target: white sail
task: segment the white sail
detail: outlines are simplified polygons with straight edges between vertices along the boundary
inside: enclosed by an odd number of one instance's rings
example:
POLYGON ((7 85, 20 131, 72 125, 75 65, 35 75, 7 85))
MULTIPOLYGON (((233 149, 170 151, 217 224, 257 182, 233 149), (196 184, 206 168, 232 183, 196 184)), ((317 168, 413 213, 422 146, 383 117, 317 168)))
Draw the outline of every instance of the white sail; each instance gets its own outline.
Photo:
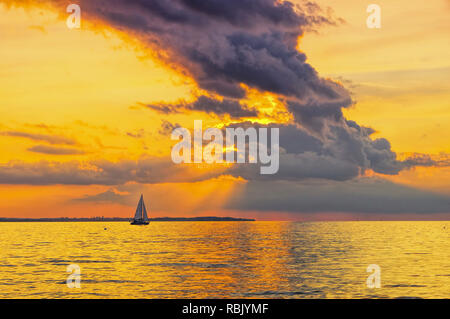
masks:
POLYGON ((143 203, 143 196, 142 194, 138 204, 134 218, 134 220, 140 220, 142 219, 143 203))
POLYGON ((142 213, 142 217, 144 221, 148 221, 148 218, 146 209, 144 201, 142 201, 143 206, 142 213))

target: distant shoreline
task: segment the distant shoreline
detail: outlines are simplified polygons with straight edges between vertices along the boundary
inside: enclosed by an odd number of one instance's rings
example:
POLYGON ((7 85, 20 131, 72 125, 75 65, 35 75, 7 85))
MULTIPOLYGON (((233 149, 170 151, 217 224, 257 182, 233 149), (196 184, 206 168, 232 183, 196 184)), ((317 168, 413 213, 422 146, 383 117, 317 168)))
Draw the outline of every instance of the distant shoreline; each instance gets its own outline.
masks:
MULTIPOLYGON (((59 218, 0 218, 0 222, 129 222, 133 218, 111 217, 103 217, 81 218, 69 218, 61 217, 59 218)), ((149 222, 168 221, 255 221, 255 219, 238 218, 228 217, 160 217, 156 218, 150 218, 149 222)))

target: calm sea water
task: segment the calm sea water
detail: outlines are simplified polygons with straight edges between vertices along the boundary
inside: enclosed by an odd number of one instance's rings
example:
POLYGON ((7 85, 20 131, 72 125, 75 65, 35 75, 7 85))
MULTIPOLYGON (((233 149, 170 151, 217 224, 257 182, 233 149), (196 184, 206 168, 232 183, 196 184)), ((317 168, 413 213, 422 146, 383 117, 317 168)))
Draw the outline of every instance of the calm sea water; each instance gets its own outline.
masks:
POLYGON ((317 222, 307 223, 285 222, 154 222, 144 227, 121 222, 92 222, 88 223, 0 223, 0 298, 369 298, 392 298, 401 297, 450 298, 450 222, 317 222), (378 264, 381 270, 381 289, 369 289, 366 285, 368 264, 378 264), (81 269, 81 288, 68 288, 66 283, 68 264, 77 264, 81 269))

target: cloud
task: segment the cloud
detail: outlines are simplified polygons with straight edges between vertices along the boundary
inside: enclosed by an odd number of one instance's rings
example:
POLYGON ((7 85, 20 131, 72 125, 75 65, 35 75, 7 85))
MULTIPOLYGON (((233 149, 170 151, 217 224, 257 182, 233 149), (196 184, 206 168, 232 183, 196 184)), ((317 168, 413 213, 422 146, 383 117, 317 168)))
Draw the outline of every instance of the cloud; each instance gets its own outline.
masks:
MULTIPOLYGON (((311 104, 347 102, 349 98, 348 92, 339 84, 328 79, 321 78, 313 67, 308 63, 305 53, 297 51, 298 39, 308 30, 312 30, 325 25, 337 25, 340 20, 323 11, 318 5, 308 1, 302 1, 297 6, 289 1, 261 0, 229 0, 225 1, 211 0, 207 2, 199 0, 117 0, 107 1, 79 0, 85 19, 125 32, 138 39, 169 65, 181 70, 193 77, 199 87, 207 91, 211 95, 218 95, 225 98, 242 99, 246 94, 242 84, 252 88, 273 93, 311 104)), ((224 106, 216 100, 190 105, 211 112, 223 112, 224 106)), ((66 0, 43 0, 34 4, 50 4, 65 13, 66 0)), ((34 2, 4 0, 3 2, 19 5, 30 5, 34 2)), ((161 112, 172 110, 169 106, 158 105, 161 112)), ((234 103, 233 109, 239 104, 234 103)), ((226 100, 229 107, 231 102, 226 100)))
POLYGON ((161 127, 158 132, 162 135, 170 135, 173 131, 175 129, 182 126, 177 123, 174 124, 166 120, 162 120, 161 127))
POLYGON ((73 139, 62 136, 43 134, 38 134, 25 132, 15 131, 5 131, 0 133, 2 135, 12 137, 17 137, 26 138, 35 141, 46 142, 50 144, 71 145, 75 145, 77 142, 73 139))
POLYGON ((300 154, 280 154, 279 165, 279 170, 276 174, 270 175, 261 175, 259 165, 241 164, 234 165, 226 172, 235 177, 241 177, 249 181, 259 180, 263 181, 286 180, 295 181, 314 178, 319 179, 323 179, 343 181, 359 176, 360 171, 359 167, 353 163, 335 158, 331 156, 321 155, 311 152, 307 152, 300 154))
POLYGON ((127 198, 127 196, 122 195, 116 192, 112 189, 111 189, 104 192, 93 195, 86 195, 80 198, 73 199, 72 201, 77 202, 82 202, 109 203, 113 203, 126 204, 129 202, 124 198, 127 198))
POLYGON ((228 115, 232 118, 251 117, 255 117, 259 114, 256 110, 252 109, 236 100, 232 99, 226 99, 220 100, 202 95, 192 102, 181 101, 177 103, 167 103, 163 102, 150 104, 141 104, 148 108, 164 114, 177 113, 184 111, 201 111, 207 113, 212 113, 218 115, 228 115))
POLYGON ((72 148, 66 148, 50 146, 42 145, 38 145, 28 148, 27 150, 31 152, 44 154, 51 155, 78 155, 85 154, 85 151, 72 148))
POLYGON ((4 184, 53 185, 57 184, 70 185, 120 185, 129 182, 134 182, 146 184, 167 183, 192 182, 206 180, 216 177, 223 174, 225 167, 216 169, 212 169, 209 167, 202 169, 192 165, 175 165, 170 158, 158 158, 144 158, 137 161, 129 160, 114 162, 104 160, 98 161, 82 162, 74 161, 61 163, 44 161, 33 163, 14 161, 0 165, 0 184, 4 184))
POLYGON ((435 155, 426 154, 418 153, 411 153, 403 162, 408 166, 412 167, 416 166, 435 167, 446 167, 450 166, 450 154, 446 153, 442 153, 435 155))
MULTIPOLYGON (((360 175, 361 170, 372 169, 376 171, 388 170, 384 173, 394 173, 398 167, 411 167, 410 160, 389 162, 389 151, 384 148, 373 160, 371 154, 364 163, 368 166, 361 166, 356 162, 333 154, 323 145, 309 144, 302 150, 299 145, 286 140, 282 143, 290 152, 285 151, 280 154, 280 169, 278 173, 273 175, 260 175, 259 164, 242 164, 207 166, 202 167, 192 164, 174 164, 170 158, 156 157, 143 158, 137 161, 125 160, 114 162, 104 160, 83 162, 73 161, 64 163, 43 161, 35 163, 12 161, 8 163, 0 164, 0 184, 53 185, 57 184, 72 185, 107 185, 114 186, 132 182, 144 184, 185 183, 203 181, 226 175, 243 178, 249 181, 298 181, 320 179, 320 180, 343 181, 351 180, 360 175), (317 147, 316 151, 311 150, 317 147)), ((427 162, 423 164, 415 163, 415 165, 431 165, 427 162)), ((450 163, 440 162, 441 167, 450 163)), ((280 132, 290 128, 282 128, 280 132)))
MULTIPOLYGON (((227 175, 244 178, 249 181, 299 181, 317 179, 336 181, 347 181, 362 175, 367 169, 383 174, 396 174, 402 170, 418 166, 450 166, 449 154, 434 156, 423 154, 411 154, 403 160, 399 160, 387 140, 382 138, 372 139, 373 129, 361 126, 351 121, 343 121, 338 125, 329 125, 326 134, 318 135, 297 124, 272 124, 266 125, 248 122, 235 123, 227 127, 279 128, 280 136, 280 160, 279 171, 273 175, 260 175, 260 164, 241 164, 209 166, 202 168, 192 164, 175 165, 169 157, 155 157, 143 158, 137 161, 125 160, 116 162, 106 161, 74 162, 64 163, 49 162, 27 163, 14 161, 0 165, 0 184, 21 184, 44 185, 60 184, 73 185, 121 185, 128 182, 134 182, 146 184, 187 182, 196 182, 227 175)), ((43 146, 33 146, 30 151, 54 155, 79 154, 83 152, 73 149, 43 146)), ((170 133, 177 125, 163 119, 160 133, 170 133)))
POLYGON ((265 125, 246 122, 236 123, 228 127, 241 127, 245 129, 249 127, 264 128, 279 128, 280 154, 280 167, 278 173, 273 175, 261 175, 258 166, 246 164, 234 165, 229 169, 230 175, 242 177, 249 180, 299 180, 309 178, 317 178, 335 180, 347 180, 357 177, 369 169, 382 174, 393 175, 404 169, 408 169, 416 165, 421 166, 430 164, 409 159, 405 161, 398 160, 396 155, 391 149, 391 144, 384 138, 372 139, 370 135, 374 132, 372 128, 362 127, 351 121, 343 121, 338 125, 328 125, 327 132, 320 136, 311 132, 305 128, 295 124, 275 124, 265 125))
POLYGON ((240 86, 241 82, 265 91, 296 96, 302 96, 306 91, 306 87, 310 87, 313 91, 327 85, 325 81, 321 81, 312 67, 305 62, 306 56, 296 50, 298 36, 302 35, 305 29, 325 24, 336 24, 333 19, 322 15, 318 7, 294 6, 290 1, 252 0, 209 1, 179 0, 169 2, 162 0, 113 0, 105 7, 101 1, 81 1, 81 5, 93 19, 99 19, 111 26, 134 34, 147 44, 161 48, 169 53, 170 62, 182 66, 196 79, 201 88, 227 97, 242 98, 246 93, 240 86))
POLYGON ((144 137, 146 133, 144 129, 140 129, 133 132, 126 132, 126 135, 130 137, 135 138, 137 139, 142 138, 144 137))
POLYGON ((316 133, 324 134, 327 128, 329 123, 341 123, 345 120, 342 112, 342 108, 352 105, 352 101, 350 97, 345 97, 331 102, 325 101, 320 101, 317 99, 312 99, 306 102, 302 102, 289 100, 286 103, 288 109, 293 115, 295 121, 304 127, 316 133))

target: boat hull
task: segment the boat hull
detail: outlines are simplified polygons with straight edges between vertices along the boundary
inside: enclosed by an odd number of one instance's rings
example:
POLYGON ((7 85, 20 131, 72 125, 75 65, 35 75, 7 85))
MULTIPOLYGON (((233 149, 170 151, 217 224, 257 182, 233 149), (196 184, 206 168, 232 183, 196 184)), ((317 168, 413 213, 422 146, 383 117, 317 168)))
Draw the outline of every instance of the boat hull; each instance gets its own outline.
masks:
POLYGON ((147 221, 139 221, 135 220, 130 223, 132 225, 147 225, 150 223, 147 221))

